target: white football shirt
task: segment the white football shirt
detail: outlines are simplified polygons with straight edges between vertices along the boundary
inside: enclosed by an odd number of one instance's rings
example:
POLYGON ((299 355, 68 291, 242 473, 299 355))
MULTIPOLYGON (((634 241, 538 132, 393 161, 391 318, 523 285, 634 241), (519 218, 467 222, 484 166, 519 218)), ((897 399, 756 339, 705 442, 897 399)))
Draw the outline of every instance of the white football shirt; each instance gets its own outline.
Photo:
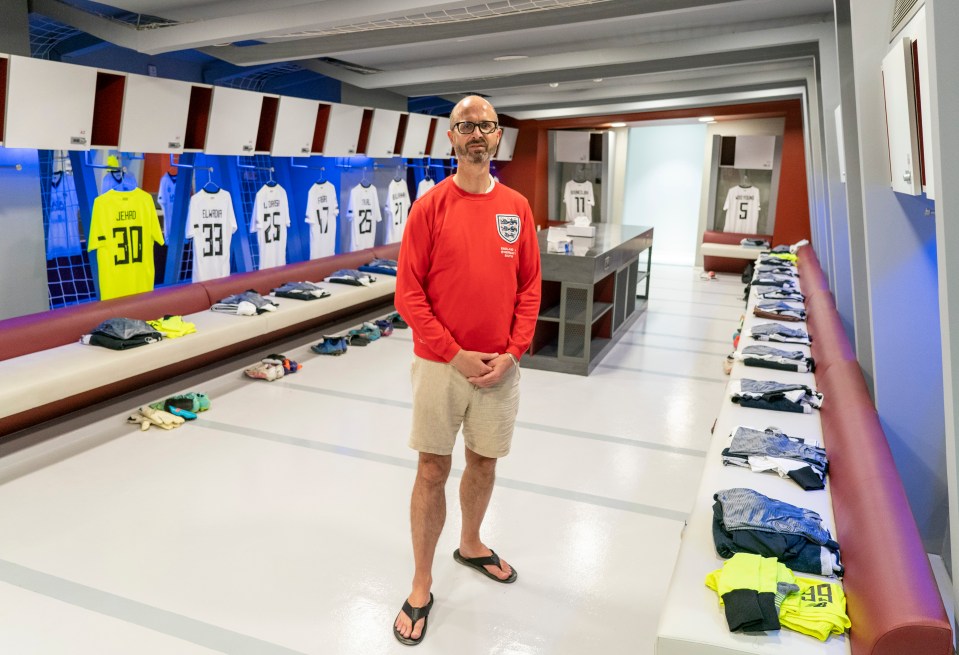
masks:
POLYGON ((47 259, 63 256, 79 255, 81 251, 80 243, 78 209, 79 209, 74 179, 72 173, 59 172, 53 175, 50 188, 47 245, 47 259))
POLYGON ((435 186, 435 181, 430 178, 425 178, 420 181, 417 187, 417 192, 416 197, 417 199, 421 197, 432 188, 435 186))
POLYGON ((569 180, 566 184, 564 190, 564 202, 566 209, 566 220, 571 221, 578 216, 584 216, 592 219, 592 212, 594 204, 593 184, 589 181, 577 182, 573 180, 569 180))
POLYGON ((306 222, 310 227, 310 258, 314 259, 329 256, 335 254, 337 231, 337 219, 339 212, 336 188, 329 181, 321 183, 317 182, 309 189, 306 210, 306 222))
POLYGON ((743 233, 752 234, 757 232, 759 215, 760 195, 758 188, 752 186, 748 187, 735 186, 729 190, 723 208, 726 213, 725 218, 724 232, 743 233))
POLYGON ((372 185, 366 186, 359 184, 351 189, 348 207, 347 218, 351 226, 351 252, 374 247, 376 230, 375 224, 382 220, 376 187, 372 185))
POLYGON ((289 205, 286 191, 277 184, 265 184, 257 193, 254 200, 253 216, 250 222, 250 233, 257 233, 259 257, 259 270, 285 265, 286 261, 287 228, 290 224, 289 205))
POLYGON ((190 200, 185 234, 187 239, 193 239, 193 259, 192 278, 194 282, 222 278, 230 275, 230 258, 232 234, 238 229, 231 196, 224 188, 212 193, 202 190, 192 196, 190 200))
POLYGON ((390 182, 386 207, 389 220, 388 227, 387 243, 399 242, 405 229, 406 221, 411 204, 406 180, 394 180, 390 182))
POLYGON ((161 178, 158 191, 157 201, 163 211, 164 223, 164 233, 167 237, 171 232, 176 178, 168 172, 161 178))

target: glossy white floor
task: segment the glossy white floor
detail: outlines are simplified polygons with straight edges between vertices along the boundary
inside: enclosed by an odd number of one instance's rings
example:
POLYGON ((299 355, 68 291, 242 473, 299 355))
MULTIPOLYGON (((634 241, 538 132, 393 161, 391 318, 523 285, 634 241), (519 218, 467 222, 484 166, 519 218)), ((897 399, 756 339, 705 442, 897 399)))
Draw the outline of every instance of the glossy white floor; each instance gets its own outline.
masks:
MULTIPOLYGON (((409 420, 411 332, 401 332, 337 358, 312 355, 306 346, 287 346, 287 354, 307 365, 302 372, 273 383, 245 380, 236 369, 164 391, 201 390, 211 394, 214 408, 195 422, 171 432, 139 432, 122 422, 127 404, 72 418, 56 438, 0 458, 0 652, 14 654, 372 654, 409 652, 392 637, 391 624, 407 592, 411 573, 407 507, 416 455, 405 446, 409 420)), ((453 562, 459 526, 456 486, 464 458, 458 451, 448 491, 449 511, 434 571, 436 602, 420 654, 651 654, 658 615, 726 380, 720 366, 743 306, 738 276, 703 282, 692 267, 655 266, 648 311, 588 378, 523 369, 521 410, 512 454, 502 461, 483 537, 521 574, 515 585, 499 585, 453 562)))

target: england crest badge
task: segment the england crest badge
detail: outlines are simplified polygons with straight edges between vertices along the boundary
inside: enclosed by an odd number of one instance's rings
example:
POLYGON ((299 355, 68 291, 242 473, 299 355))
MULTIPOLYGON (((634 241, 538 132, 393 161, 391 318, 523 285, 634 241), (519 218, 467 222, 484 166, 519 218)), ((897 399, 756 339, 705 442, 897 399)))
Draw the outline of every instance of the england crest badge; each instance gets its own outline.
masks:
POLYGON ((496 214, 497 231, 503 240, 511 244, 517 242, 520 232, 520 219, 518 215, 510 214, 496 214))

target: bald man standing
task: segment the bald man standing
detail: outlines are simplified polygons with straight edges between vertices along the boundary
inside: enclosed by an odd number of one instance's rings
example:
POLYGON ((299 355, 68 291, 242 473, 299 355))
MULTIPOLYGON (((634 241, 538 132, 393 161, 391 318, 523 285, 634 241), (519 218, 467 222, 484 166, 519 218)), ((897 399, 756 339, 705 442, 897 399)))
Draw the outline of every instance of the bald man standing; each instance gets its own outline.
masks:
POLYGON ((446 515, 445 490, 456 436, 462 427, 467 461, 459 489, 462 518, 460 544, 453 559, 499 583, 512 583, 518 578, 515 570, 480 539, 480 529, 492 494, 497 459, 509 453, 519 403, 519 361, 532 339, 540 304, 541 284, 540 258, 533 215, 525 197, 491 178, 490 163, 502 135, 494 107, 482 97, 470 96, 460 101, 451 112, 449 136, 458 162, 456 174, 443 180, 413 204, 400 250, 395 299, 396 308, 412 328, 414 340, 412 428, 409 445, 419 453, 410 511, 414 564, 412 589, 393 625, 394 636, 402 643, 415 646, 423 640, 434 599, 431 591, 433 558, 446 515))

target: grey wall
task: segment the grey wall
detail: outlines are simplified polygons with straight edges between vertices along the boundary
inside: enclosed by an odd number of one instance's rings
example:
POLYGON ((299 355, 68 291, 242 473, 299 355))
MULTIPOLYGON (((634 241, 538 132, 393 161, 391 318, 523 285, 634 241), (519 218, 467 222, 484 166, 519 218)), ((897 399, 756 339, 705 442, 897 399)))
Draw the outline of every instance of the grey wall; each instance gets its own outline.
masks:
POLYGON ((894 0, 836 0, 838 51, 847 165, 847 195, 850 261, 857 354, 864 371, 871 374, 875 403, 927 550, 940 553, 946 528, 947 488, 946 480, 942 372, 942 351, 940 343, 935 220, 924 213, 932 202, 893 193, 890 187, 881 63, 889 48, 891 18, 894 0))
POLYGON ((36 150, 2 148, 0 152, 0 221, 0 281, 0 319, 49 310, 46 265, 46 256, 40 193, 38 154, 36 150), (15 170, 18 164, 22 170, 15 170))

